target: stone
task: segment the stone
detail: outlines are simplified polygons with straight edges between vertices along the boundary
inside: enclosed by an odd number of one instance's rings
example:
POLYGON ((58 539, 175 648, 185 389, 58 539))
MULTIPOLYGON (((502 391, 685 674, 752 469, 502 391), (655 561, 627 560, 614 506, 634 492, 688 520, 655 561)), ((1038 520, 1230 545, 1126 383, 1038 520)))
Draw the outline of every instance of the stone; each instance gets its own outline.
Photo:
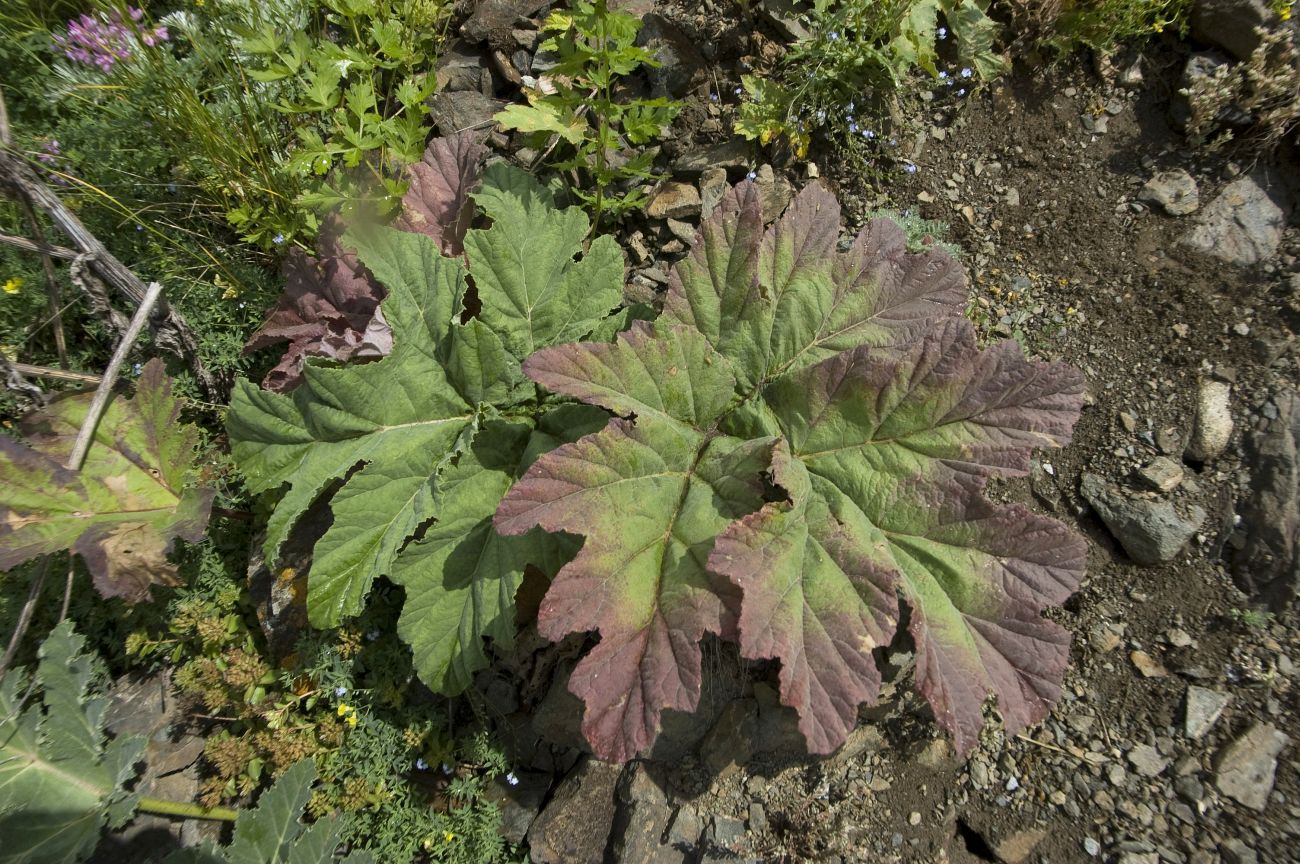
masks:
POLYGON ((1198 41, 1224 48, 1240 60, 1248 59, 1261 41, 1255 29, 1277 20, 1265 0, 1195 0, 1192 5, 1190 20, 1191 36, 1198 41))
POLYGON ((1230 570, 1238 586, 1255 601, 1264 603, 1279 613, 1300 593, 1300 429, 1300 391, 1285 386, 1272 393, 1268 401, 1278 409, 1274 418, 1260 418, 1257 426, 1245 435, 1244 451, 1251 473, 1251 481, 1238 500, 1240 544, 1229 549, 1228 560, 1230 570))
POLYGON ((1202 379, 1198 386, 1195 420, 1186 451, 1186 458, 1194 462, 1204 463, 1213 461, 1225 451, 1231 438, 1234 425, 1230 409, 1231 395, 1231 385, 1227 382, 1211 379, 1202 379))
POLYGON ((551 786, 552 777, 549 773, 532 771, 518 771, 514 773, 517 781, 513 786, 505 778, 497 777, 485 789, 485 798, 497 805, 501 818, 498 830, 507 842, 517 845, 523 843, 529 829, 538 814, 551 786))
POLYGON ((758 190, 762 215, 762 221, 766 224, 776 219, 790 202, 794 193, 793 187, 785 177, 777 174, 770 164, 765 164, 756 169, 754 182, 758 190))
POLYGON ((706 65, 705 59, 693 41, 665 16, 653 12, 644 16, 641 29, 637 35, 636 44, 649 52, 660 65, 656 67, 642 67, 651 87, 651 96, 658 98, 682 98, 690 89, 694 78, 706 65))
POLYGON ((1185 472, 1182 465, 1167 457, 1161 456, 1154 459, 1137 472, 1137 477, 1144 485, 1153 490, 1164 493, 1171 492, 1181 484, 1185 476, 1185 472))
POLYGON ((1096 474, 1084 473, 1079 490, 1133 561, 1141 565, 1153 565, 1173 560, 1204 522, 1207 513, 1197 505, 1190 506, 1185 517, 1178 513, 1171 501, 1134 496, 1111 486, 1096 474))
POLYGON ((1238 838, 1232 838, 1221 843, 1219 849, 1223 859, 1223 864, 1258 864, 1258 856, 1254 849, 1238 838))
POLYGON ((667 227, 672 235, 679 240, 689 246, 693 244, 695 239, 696 231, 695 227, 689 223, 676 219, 671 218, 666 220, 667 227))
POLYGON ((709 168, 702 172, 698 187, 701 204, 700 215, 703 220, 709 218, 720 203, 729 188, 727 173, 724 168, 709 168))
POLYGON ((1232 695, 1192 684, 1186 691, 1184 709, 1184 732, 1190 738, 1199 740, 1211 729, 1232 699, 1232 695))
POLYGON ((1252 809, 1262 812, 1265 808, 1275 780, 1277 757, 1289 743, 1289 737, 1269 723, 1257 722, 1243 735, 1222 749, 1216 760, 1215 785, 1221 793, 1252 809))
POLYGON ((1005 864, 1021 864, 1029 859, 1035 849, 1047 835, 1047 830, 1043 828, 1031 828, 1017 831, 1004 837, 993 845, 992 850, 999 861, 1005 864))
POLYGON ((1166 677, 1169 673, 1164 666, 1144 651, 1132 651, 1130 655, 1130 659, 1136 669, 1146 678, 1153 678, 1166 677))
POLYGON ((511 32, 516 19, 530 16, 546 4, 546 0, 478 0, 474 7, 474 11, 461 27, 461 34, 471 42, 479 42, 499 38, 503 40, 511 38, 511 32))
POLYGON ((661 841, 673 817, 673 812, 659 781, 653 777, 645 764, 632 763, 620 779, 617 789, 619 808, 614 821, 610 851, 613 860, 643 862, 647 864, 680 864, 686 860, 684 853, 661 841))
POLYGON ((758 713, 758 703, 752 698, 736 699, 725 707, 718 719, 700 746, 700 759, 706 770, 720 777, 727 776, 749 763, 752 754, 752 747, 757 735, 758 713))
POLYGON ((761 0, 759 8, 764 16, 787 41, 802 41, 810 39, 812 34, 800 23, 801 10, 793 0, 761 0))
POLYGON ((1177 169, 1172 171, 1160 172, 1150 179, 1138 194, 1138 200, 1157 205, 1171 216, 1182 216, 1195 212, 1199 206, 1199 196, 1197 184, 1188 172, 1182 169, 1177 169))
POLYGON ((466 46, 457 41, 443 53, 439 57, 435 65, 435 77, 437 84, 437 92, 477 91, 486 96, 491 96, 493 92, 493 81, 488 62, 481 51, 466 46))
POLYGON ((739 169, 748 166, 753 150, 753 144, 738 136, 701 151, 695 151, 684 155, 673 162, 670 168, 674 174, 693 176, 698 175, 710 168, 739 169))
POLYGON ((496 99, 477 91, 468 90, 455 92, 436 92, 429 100, 430 116, 439 133, 444 136, 451 136, 466 129, 490 124, 494 115, 505 107, 506 101, 496 99))
POLYGON ((675 812, 668 830, 667 843, 674 849, 682 852, 687 855, 693 854, 700 843, 704 830, 704 824, 694 807, 690 805, 680 805, 675 812))
POLYGON ((734 850, 743 838, 745 833, 744 821, 736 818, 716 814, 712 819, 709 831, 709 838, 712 844, 724 850, 734 850))
POLYGON ((753 686, 753 695, 758 708, 757 734, 753 748, 754 753, 772 754, 777 756, 806 757, 807 753, 806 740, 798 728, 799 718, 795 710, 781 703, 778 693, 768 684, 760 682, 753 686))
POLYGON ((1284 206, 1285 195, 1280 180, 1275 174, 1261 170, 1234 180, 1203 210, 1199 224, 1179 241, 1191 249, 1233 265, 1246 266, 1257 264, 1274 255, 1279 245, 1288 215, 1284 206))
POLYGON ((1152 745, 1143 744, 1135 747, 1127 754, 1127 759, 1139 774, 1145 777, 1155 777, 1162 773, 1169 763, 1168 759, 1160 754, 1152 745))
POLYGON ((567 688, 572 669, 560 667, 556 669, 549 688, 533 714, 532 723, 533 732, 545 742, 590 753, 591 749, 581 731, 581 722, 584 711, 584 703, 567 688))
POLYGON ((602 864, 616 814, 616 787, 624 766, 602 762, 585 755, 557 787, 550 801, 533 822, 527 834, 531 860, 537 864, 602 864))

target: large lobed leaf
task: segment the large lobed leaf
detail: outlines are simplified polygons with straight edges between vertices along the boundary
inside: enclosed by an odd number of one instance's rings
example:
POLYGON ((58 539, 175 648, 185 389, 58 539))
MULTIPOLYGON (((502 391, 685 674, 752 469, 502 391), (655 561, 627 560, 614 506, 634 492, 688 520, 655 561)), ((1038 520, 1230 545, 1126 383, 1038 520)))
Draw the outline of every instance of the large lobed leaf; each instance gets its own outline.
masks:
POLYGON ((308 581, 308 615, 316 626, 331 626, 358 612, 375 577, 390 576, 408 592, 398 631, 412 644, 418 673, 432 688, 458 693, 485 662, 481 637, 509 641, 514 629, 513 595, 528 563, 553 572, 570 546, 539 531, 528 537, 500 537, 489 524, 501 496, 538 453, 602 425, 602 412, 570 406, 553 415, 538 409, 536 391, 520 371, 520 360, 538 347, 591 334, 622 301, 623 262, 616 244, 600 238, 579 258, 589 224, 579 209, 555 209, 549 194, 526 174, 500 164, 489 168, 475 199, 492 220, 490 227, 466 232, 463 258, 447 257, 427 234, 388 229, 360 232, 353 238, 361 260, 388 293, 381 310, 392 329, 393 350, 377 362, 339 367, 306 363, 300 385, 289 395, 267 392, 244 380, 237 385, 228 423, 234 453, 255 492, 285 489, 268 524, 265 554, 273 561, 290 530, 315 499, 328 493, 334 522, 316 544, 308 581))
POLYGON ((99 423, 82 469, 78 473, 65 467, 76 437, 85 420, 92 393, 68 395, 23 419, 21 427, 28 444, 0 435, 0 569, 8 569, 35 557, 67 549, 82 555, 100 594, 136 602, 147 599, 152 585, 176 585, 176 570, 166 557, 177 539, 196 542, 203 536, 214 492, 209 488, 186 488, 186 475, 194 468, 198 442, 198 428, 179 422, 180 404, 159 360, 154 359, 143 368, 134 398, 111 400, 99 423))
POLYGON ((122 789, 134 776, 146 742, 137 736, 106 741, 103 728, 108 699, 91 691, 95 658, 82 652, 83 640, 67 621, 56 627, 42 645, 35 683, 41 685, 40 698, 23 703, 29 688, 21 675, 10 672, 0 684, 0 838, 0 862, 7 864, 67 864, 86 858, 94 849, 103 826, 119 827, 131 817, 136 799, 122 789))
POLYGON ((1032 448, 1065 444, 1082 403, 1082 376, 1064 365, 1028 362, 1012 342, 981 351, 962 313, 966 288, 959 266, 942 252, 907 253, 902 230, 887 221, 872 222, 843 253, 835 253, 840 213, 833 196, 815 184, 802 191, 778 223, 764 230, 756 187, 746 182, 730 192, 673 274, 662 320, 656 326, 640 325, 614 343, 578 343, 539 350, 523 366, 535 383, 616 414, 604 430, 542 456, 507 494, 495 516, 498 531, 514 535, 538 527, 585 536, 582 552, 560 570, 540 608, 539 629, 553 639, 575 631, 599 631, 602 640, 575 669, 570 688, 587 703, 583 729, 599 755, 625 759, 650 745, 663 708, 692 709, 699 701, 700 640, 705 632, 738 639, 744 657, 781 661, 781 699, 795 708, 812 752, 827 753, 844 740, 862 702, 875 699, 880 681, 872 652, 894 638, 900 596, 912 609, 911 630, 918 647, 917 684, 963 753, 972 747, 982 724, 982 703, 993 694, 1009 730, 1040 719, 1058 694, 1068 650, 1068 634, 1039 613, 1071 594, 1083 573, 1084 543, 1064 526, 1015 506, 995 506, 981 494, 988 476, 1024 474, 1032 448))

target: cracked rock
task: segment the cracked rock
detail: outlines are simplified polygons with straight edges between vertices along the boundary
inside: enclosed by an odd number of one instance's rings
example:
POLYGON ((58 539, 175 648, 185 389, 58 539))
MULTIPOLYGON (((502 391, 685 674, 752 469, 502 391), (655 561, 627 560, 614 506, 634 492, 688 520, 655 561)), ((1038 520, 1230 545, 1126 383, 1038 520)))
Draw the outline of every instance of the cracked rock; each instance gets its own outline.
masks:
POLYGON ((1196 182, 1185 170, 1177 169, 1172 171, 1160 172, 1147 182, 1139 194, 1138 199, 1143 202, 1157 205, 1171 216, 1184 216, 1196 211, 1199 206, 1199 194, 1196 182))
POLYGON ((1200 527, 1207 515, 1201 507, 1194 505, 1188 508, 1186 517, 1182 517, 1169 500, 1134 496, 1111 486, 1102 477, 1085 472, 1080 487, 1082 494, 1135 563, 1143 565, 1152 565, 1173 560, 1200 527))
POLYGON ((1278 756, 1291 740, 1271 724, 1258 722, 1243 735, 1225 747, 1218 756, 1215 784, 1221 793, 1256 811, 1264 811, 1273 787, 1278 756))

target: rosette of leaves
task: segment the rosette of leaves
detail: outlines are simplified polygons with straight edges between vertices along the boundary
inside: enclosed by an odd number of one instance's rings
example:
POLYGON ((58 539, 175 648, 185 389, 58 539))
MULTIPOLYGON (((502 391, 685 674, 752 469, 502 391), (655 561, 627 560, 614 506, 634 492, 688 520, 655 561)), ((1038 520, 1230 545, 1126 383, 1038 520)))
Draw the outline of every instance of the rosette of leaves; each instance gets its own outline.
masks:
POLYGON ((0 862, 51 864, 81 860, 92 852, 104 827, 117 828, 128 822, 136 807, 136 797, 123 789, 136 775, 136 764, 144 752, 145 740, 139 736, 105 741, 104 727, 108 698, 92 693, 95 665, 94 656, 82 653, 83 640, 67 621, 57 626, 41 646, 34 683, 40 686, 40 698, 27 701, 28 683, 20 672, 10 672, 0 684, 0 838, 0 862))
POLYGON ((228 425, 233 452, 254 492, 283 490, 266 529, 265 560, 274 561, 289 532, 316 498, 328 494, 333 523, 314 547, 306 601, 311 623, 331 627, 359 611, 374 579, 386 575, 407 589, 398 631, 412 646, 417 672, 434 689, 457 693, 484 662, 482 636, 509 643, 514 634, 514 595, 528 563, 553 573, 571 544, 540 531, 503 538, 490 525, 501 496, 539 453, 603 426, 605 415, 596 409, 548 401, 521 373, 520 362, 536 350, 616 329, 621 319, 608 317, 622 303, 623 257, 612 238, 597 238, 582 252, 590 221, 578 208, 557 209, 550 193, 524 173, 500 163, 489 167, 474 199, 492 224, 465 233, 463 258, 444 256, 438 242, 422 233, 380 227, 351 236, 361 261, 388 293, 381 308, 392 333, 393 351, 377 361, 340 367, 308 358, 298 387, 285 396, 240 380, 233 396, 228 425))
POLYGON ((197 427, 179 422, 180 406, 160 360, 151 360, 143 367, 134 398, 114 398, 103 413, 80 472, 65 467, 92 400, 92 393, 68 394, 24 418, 19 425, 27 444, 0 434, 0 570, 7 570, 38 556, 68 550, 81 555, 100 594, 136 602, 147 599, 152 585, 177 585, 176 568, 166 557, 176 540, 196 542, 203 538, 215 490, 186 483, 197 464, 199 436, 197 427))
MULTIPOLYGON (((289 250, 284 261, 285 291, 261 328, 251 337, 244 350, 252 351, 288 340, 289 346, 277 364, 263 380, 263 387, 284 393, 298 384, 306 357, 324 357, 338 362, 384 356, 392 350, 392 334, 379 308, 385 291, 342 240, 343 226, 336 216, 328 219, 317 239, 317 257, 295 247, 289 250)), ((422 160, 405 168, 408 185, 395 228, 428 236, 446 255, 459 255, 473 211, 470 195, 480 179, 480 165, 485 151, 478 133, 470 131, 430 141, 422 160)))
POLYGON ((1027 361, 1012 341, 981 350, 962 312, 967 293, 960 268, 943 252, 907 253, 903 231, 889 221, 875 221, 837 254, 840 207, 818 184, 806 188, 774 226, 763 229, 758 189, 749 181, 731 190, 671 276, 663 315, 607 342, 585 342, 542 349, 524 361, 524 374, 545 389, 613 413, 605 428, 542 455, 510 489, 494 516, 498 532, 529 537, 536 528, 584 536, 582 548, 553 580, 537 614, 540 633, 553 641, 575 632, 599 632, 600 640, 574 668, 569 687, 586 703, 583 730, 598 756, 623 761, 650 746, 665 708, 694 711, 701 695, 701 638, 708 632, 737 642, 744 658, 779 660, 781 701, 795 709, 812 753, 830 753, 855 725, 859 705, 877 698, 881 678, 872 652, 892 641, 904 601, 917 650, 916 683, 963 754, 978 740, 986 698, 992 695, 1010 732, 1042 718, 1056 698, 1068 656, 1069 632, 1040 614, 1072 593, 1083 573, 1086 546, 1068 527, 1016 505, 993 504, 981 493, 988 477, 1024 475, 1033 448, 1066 444, 1082 403, 1083 377, 1064 364, 1027 361))

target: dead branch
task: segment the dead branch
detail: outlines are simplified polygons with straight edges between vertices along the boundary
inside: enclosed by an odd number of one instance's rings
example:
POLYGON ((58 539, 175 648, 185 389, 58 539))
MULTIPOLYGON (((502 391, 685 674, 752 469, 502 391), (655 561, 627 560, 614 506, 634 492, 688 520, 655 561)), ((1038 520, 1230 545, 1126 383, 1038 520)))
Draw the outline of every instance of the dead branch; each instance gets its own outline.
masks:
POLYGON ((68 370, 56 369, 35 365, 15 362, 9 365, 22 375, 48 378, 59 380, 92 385, 96 385, 102 380, 102 376, 68 370))
POLYGON ((55 258, 59 258, 68 260, 75 259, 80 253, 65 247, 53 246, 39 244, 27 238, 4 234, 0 234, 0 243, 8 245, 31 252, 43 253, 55 258))
MULTIPOLYGON (((83 255, 97 276, 130 299, 137 307, 143 302, 147 289, 138 277, 106 249, 35 173, 25 160, 6 147, 0 147, 0 184, 13 196, 26 201, 49 218, 69 240, 71 247, 83 255)), ((192 371, 205 395, 220 402, 229 388, 228 376, 219 376, 206 369, 199 358, 197 341, 183 318, 165 303, 159 303, 152 320, 155 345, 162 350, 182 359, 192 371)))
POLYGON ((25 371, 17 364, 11 363, 4 355, 0 353, 0 371, 3 375, 3 382, 6 389, 19 393, 39 405, 43 405, 46 400, 44 392, 37 386, 26 379, 23 374, 34 374, 25 371))

